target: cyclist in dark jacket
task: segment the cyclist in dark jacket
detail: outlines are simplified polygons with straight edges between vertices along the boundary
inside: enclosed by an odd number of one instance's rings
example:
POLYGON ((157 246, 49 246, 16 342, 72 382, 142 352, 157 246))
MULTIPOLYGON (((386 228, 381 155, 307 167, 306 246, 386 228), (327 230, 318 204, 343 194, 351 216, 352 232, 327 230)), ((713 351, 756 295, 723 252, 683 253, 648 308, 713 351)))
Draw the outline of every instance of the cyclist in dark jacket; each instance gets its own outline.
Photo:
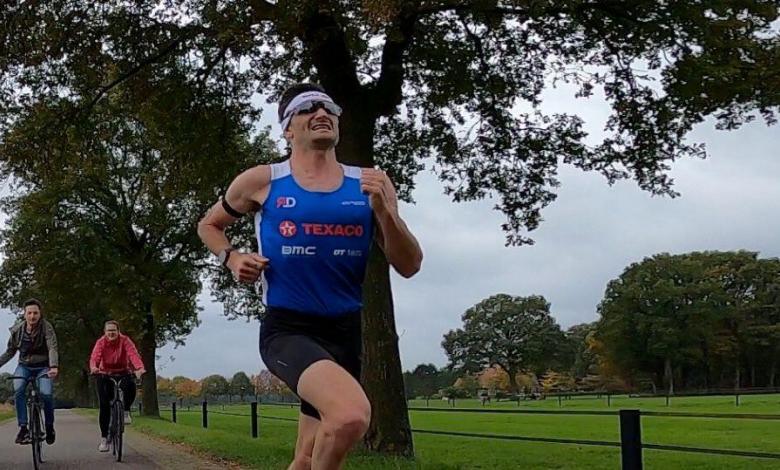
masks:
MULTIPOLYGON (((11 335, 8 342, 6 351, 0 356, 0 368, 9 361, 19 352, 19 363, 13 375, 19 377, 36 377, 43 402, 47 444, 53 444, 55 440, 52 381, 58 374, 58 351, 56 335, 54 329, 50 323, 42 318, 42 303, 34 298, 24 302, 24 320, 16 324, 10 329, 11 335)), ((15 441, 19 444, 25 444, 29 442, 28 420, 26 402, 26 391, 27 381, 22 379, 14 379, 15 404, 18 423, 20 429, 15 441)))

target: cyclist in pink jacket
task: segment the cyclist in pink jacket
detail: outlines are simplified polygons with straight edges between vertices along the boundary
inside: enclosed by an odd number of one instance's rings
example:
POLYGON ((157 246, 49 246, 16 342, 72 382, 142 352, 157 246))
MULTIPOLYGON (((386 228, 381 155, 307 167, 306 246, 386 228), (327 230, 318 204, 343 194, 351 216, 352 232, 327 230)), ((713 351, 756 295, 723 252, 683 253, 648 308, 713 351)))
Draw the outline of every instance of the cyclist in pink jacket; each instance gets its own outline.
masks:
MULTIPOLYGON (((111 401, 114 395, 113 382, 104 375, 122 376, 135 374, 138 379, 145 373, 145 367, 134 343, 129 337, 120 333, 119 324, 112 320, 106 322, 104 328, 104 336, 97 340, 90 358, 90 373, 97 374, 97 390, 100 410, 99 417, 101 440, 98 448, 101 453, 109 450, 107 439, 110 416, 110 409, 111 401)), ((125 425, 131 422, 129 411, 135 399, 136 391, 136 385, 134 380, 122 380, 122 388, 125 404, 125 425)))

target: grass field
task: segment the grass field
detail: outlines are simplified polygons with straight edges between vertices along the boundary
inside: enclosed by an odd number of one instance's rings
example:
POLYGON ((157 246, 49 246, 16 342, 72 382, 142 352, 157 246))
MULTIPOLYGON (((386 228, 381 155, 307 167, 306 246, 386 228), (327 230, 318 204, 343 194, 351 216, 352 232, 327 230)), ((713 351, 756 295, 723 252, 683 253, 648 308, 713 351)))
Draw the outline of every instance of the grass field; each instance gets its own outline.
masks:
MULTIPOLYGON (((620 454, 618 448, 499 440, 469 437, 443 436, 415 433, 416 461, 388 459, 358 453, 349 459, 348 469, 513 469, 520 468, 543 469, 618 469, 620 454)), ((181 441, 207 453, 237 461, 251 468, 283 468, 291 457, 297 423, 272 418, 295 419, 298 409, 264 404, 260 409, 260 439, 250 438, 249 405, 235 405, 231 407, 212 406, 209 416, 209 429, 202 429, 200 410, 179 410, 177 425, 165 420, 137 419, 132 426, 177 441, 181 441), (236 413, 248 416, 225 416, 214 412, 236 413)), ((618 416, 583 416, 410 411, 413 429, 556 438, 619 441, 618 416)), ((642 430, 644 443, 780 453, 780 440, 776 438, 780 420, 644 417, 642 430)), ((663 411, 780 414, 780 396, 741 396, 739 409, 734 406, 733 397, 677 398, 667 409, 664 399, 635 399, 612 397, 612 409, 637 408, 663 411)), ((778 460, 645 450, 645 469, 780 469, 778 460)), ((573 399, 563 402, 562 410, 606 410, 606 399, 573 399)), ((560 409, 556 400, 521 403, 520 407, 560 409)), ((498 402, 485 408, 517 409, 517 403, 498 402)), ((479 401, 456 401, 458 407, 481 408, 479 401)), ((170 411, 163 411, 163 416, 170 420, 170 411)), ((446 407, 446 402, 437 402, 438 406, 446 407)))
POLYGON ((0 422, 2 422, 14 416, 15 416, 14 410, 13 409, 10 405, 0 404, 0 422))

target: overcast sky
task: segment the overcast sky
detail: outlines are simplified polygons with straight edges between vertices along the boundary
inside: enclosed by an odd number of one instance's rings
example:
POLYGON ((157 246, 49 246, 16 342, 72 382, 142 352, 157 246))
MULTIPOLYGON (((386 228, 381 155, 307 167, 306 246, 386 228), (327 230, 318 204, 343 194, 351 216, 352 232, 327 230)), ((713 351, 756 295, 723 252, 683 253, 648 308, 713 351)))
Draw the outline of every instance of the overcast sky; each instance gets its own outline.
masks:
MULTIPOLYGON (((405 371, 424 361, 443 366, 447 361, 440 344, 444 333, 459 326, 463 311, 496 292, 517 295, 541 294, 551 302, 553 315, 563 328, 597 319, 596 309, 608 281, 618 276, 628 264, 659 252, 680 253, 697 250, 755 250, 763 257, 780 257, 780 219, 778 215, 780 188, 779 128, 756 123, 733 132, 716 131, 711 121, 693 131, 690 140, 707 143, 709 159, 680 161, 674 165, 671 173, 682 196, 675 199, 653 197, 637 188, 631 180, 609 187, 601 176, 566 167, 560 170, 561 185, 557 200, 543 212, 544 222, 532 235, 536 245, 504 248, 503 216, 491 210, 494 201, 455 204, 442 194, 441 184, 427 171, 418 176, 414 205, 403 205, 400 212, 420 241, 425 256, 421 272, 408 281, 394 275, 393 284, 402 363, 405 371)), ((185 347, 163 347, 159 352, 158 371, 164 376, 184 375, 198 379, 215 372, 228 376, 241 369, 253 375, 263 368, 257 348, 258 322, 226 321, 221 306, 210 302, 207 292, 201 296, 202 324, 187 338, 185 347)), ((603 102, 570 99, 566 89, 547 93, 544 110, 548 112, 577 112, 587 120, 594 139, 602 137, 600 132, 609 110, 603 102)), ((0 346, 6 343, 5 329, 12 323, 12 315, 0 313, 0 346)), ((0 371, 12 370, 15 360, 0 371)), ((275 110, 268 108, 265 116, 272 117, 275 110)))

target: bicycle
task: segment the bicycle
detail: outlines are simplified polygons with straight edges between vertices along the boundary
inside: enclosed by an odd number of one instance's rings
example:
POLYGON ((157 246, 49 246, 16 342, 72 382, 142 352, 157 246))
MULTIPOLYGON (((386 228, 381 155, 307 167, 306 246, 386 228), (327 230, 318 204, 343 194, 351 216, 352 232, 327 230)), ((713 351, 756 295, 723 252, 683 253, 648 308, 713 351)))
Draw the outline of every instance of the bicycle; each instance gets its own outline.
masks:
POLYGON ((39 470, 39 465, 43 463, 42 454, 42 444, 45 439, 45 435, 42 408, 43 410, 43 406, 38 385, 38 379, 42 378, 46 374, 41 374, 29 377, 15 376, 7 377, 8 380, 25 380, 25 385, 32 384, 27 389, 26 405, 28 410, 29 428, 29 437, 32 448, 33 461, 35 470, 39 470))
POLYGON ((134 377, 130 374, 117 375, 105 374, 95 374, 101 375, 111 380, 114 386, 114 395, 111 401, 110 406, 111 410, 110 415, 108 440, 112 448, 112 453, 115 457, 117 462, 121 462, 123 450, 124 416, 125 403, 124 405, 124 393, 121 387, 121 383, 127 378, 134 377))

